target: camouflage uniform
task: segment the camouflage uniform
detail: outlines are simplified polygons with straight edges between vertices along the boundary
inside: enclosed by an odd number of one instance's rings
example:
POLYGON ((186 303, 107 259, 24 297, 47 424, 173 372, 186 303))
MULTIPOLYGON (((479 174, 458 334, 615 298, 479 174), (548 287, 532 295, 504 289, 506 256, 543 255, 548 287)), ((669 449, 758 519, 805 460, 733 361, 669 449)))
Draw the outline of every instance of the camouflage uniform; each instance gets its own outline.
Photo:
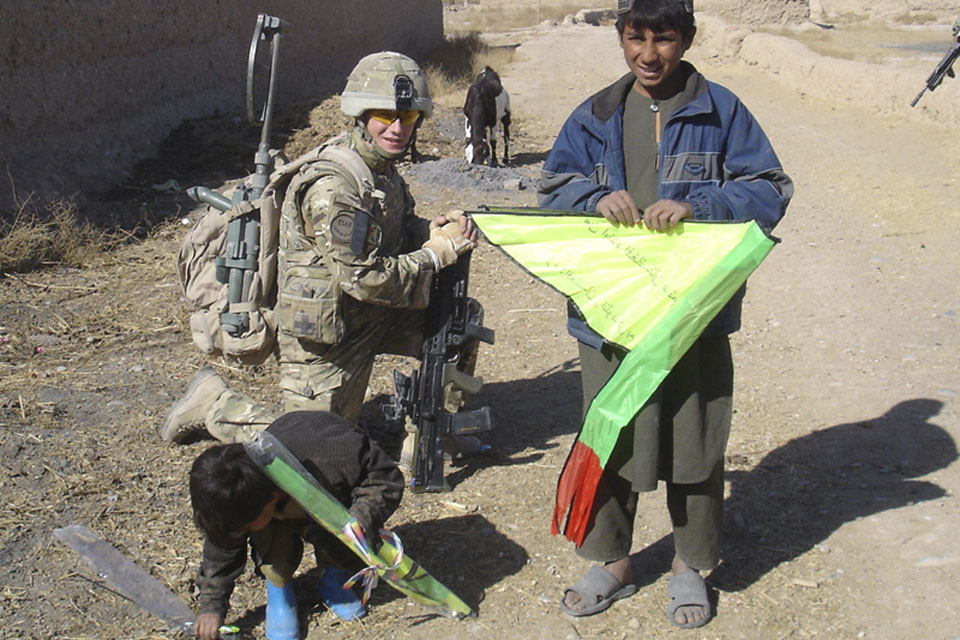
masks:
POLYGON ((409 190, 391 163, 382 159, 363 143, 357 130, 340 144, 357 152, 374 172, 376 195, 358 194, 346 175, 326 174, 311 183, 294 183, 288 192, 281 222, 280 262, 284 274, 302 273, 303 282, 282 277, 278 308, 285 310, 288 295, 313 286, 314 291, 329 291, 318 314, 280 312, 278 338, 285 410, 326 409, 355 422, 358 417, 376 353, 419 356, 423 337, 423 310, 427 305, 434 271, 432 258, 420 248, 428 236, 428 221, 417 217, 409 190))
MULTIPOLYGON (((309 164, 300 174, 308 178, 293 181, 285 197, 280 232, 280 283, 277 308, 278 344, 284 412, 299 410, 328 410, 356 423, 359 416, 375 356, 383 352, 420 358, 422 351, 424 314, 434 273, 433 259, 420 247, 428 236, 428 221, 414 215, 414 199, 394 167, 367 147, 357 130, 337 143, 356 152, 374 173, 376 195, 360 194, 347 176, 329 172, 311 180, 309 164)), ((266 427, 274 418, 243 395, 229 389, 221 395, 205 422, 213 435, 227 428, 249 434, 266 427)), ((462 359, 465 372, 473 374, 477 348, 475 342, 462 359)), ((448 396, 448 408, 455 411, 463 402, 455 391, 448 396)))
MULTIPOLYGON (((299 159, 285 193, 280 216, 277 303, 272 317, 277 327, 276 347, 281 368, 284 411, 328 410, 356 423, 361 409, 376 354, 385 353, 421 357, 425 314, 435 271, 472 248, 461 236, 435 244, 436 228, 414 214, 414 199, 393 164, 405 152, 387 153, 371 139, 363 117, 367 110, 400 109, 419 111, 421 119, 432 114, 432 103, 424 74, 412 59, 390 51, 364 57, 351 74, 341 98, 341 110, 356 118, 354 131, 333 139, 299 159), (322 148, 336 153, 320 154, 322 148)), ((212 370, 200 370, 185 395, 170 411, 161 429, 162 438, 178 442, 190 432, 192 422, 202 421, 211 435, 224 442, 248 440, 276 418, 250 398, 227 387, 212 370)), ((474 342, 461 353, 458 368, 472 375, 478 345, 474 342)), ((451 412, 462 407, 462 392, 449 388, 446 405, 451 412)))

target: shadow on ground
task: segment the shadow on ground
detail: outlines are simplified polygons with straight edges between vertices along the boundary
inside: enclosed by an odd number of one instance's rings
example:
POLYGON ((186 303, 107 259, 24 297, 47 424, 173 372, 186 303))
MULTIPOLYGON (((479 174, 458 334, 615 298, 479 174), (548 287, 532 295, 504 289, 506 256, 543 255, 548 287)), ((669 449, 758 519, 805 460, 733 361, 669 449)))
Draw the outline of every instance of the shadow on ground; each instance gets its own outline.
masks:
MULTIPOLYGON (((794 559, 813 549, 846 523, 881 512, 944 497, 947 491, 935 483, 914 479, 951 465, 959 457, 955 441, 945 430, 929 421, 942 410, 942 402, 930 399, 913 399, 896 404, 885 414, 870 420, 836 425, 793 440, 770 452, 750 471, 727 471, 733 489, 725 504, 723 563, 710 574, 709 583, 723 591, 739 591, 747 588, 781 564, 794 559)), ((637 586, 648 585, 669 569, 673 553, 672 535, 668 535, 633 556, 637 586)))

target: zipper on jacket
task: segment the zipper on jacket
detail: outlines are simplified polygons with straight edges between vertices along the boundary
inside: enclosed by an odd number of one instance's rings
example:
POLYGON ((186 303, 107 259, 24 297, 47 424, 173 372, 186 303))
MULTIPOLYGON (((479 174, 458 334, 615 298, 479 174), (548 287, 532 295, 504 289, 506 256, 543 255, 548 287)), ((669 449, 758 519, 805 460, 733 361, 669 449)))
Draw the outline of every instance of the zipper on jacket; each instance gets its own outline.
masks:
POLYGON ((651 111, 653 111, 655 115, 655 132, 656 148, 655 169, 659 172, 660 165, 659 160, 660 156, 661 138, 662 138, 661 131, 661 121, 659 104, 655 101, 650 107, 651 111))

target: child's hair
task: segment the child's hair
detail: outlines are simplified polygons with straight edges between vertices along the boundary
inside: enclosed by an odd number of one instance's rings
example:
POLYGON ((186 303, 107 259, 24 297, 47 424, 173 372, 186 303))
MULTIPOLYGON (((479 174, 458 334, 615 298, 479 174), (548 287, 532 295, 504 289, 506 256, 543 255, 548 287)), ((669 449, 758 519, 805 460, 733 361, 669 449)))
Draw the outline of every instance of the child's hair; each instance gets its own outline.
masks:
POLYGON ((242 444, 236 443, 211 447, 197 457, 190 470, 190 490, 194 523, 217 545, 223 547, 237 546, 241 540, 240 529, 256 519, 273 496, 276 487, 260 468, 247 454, 242 444))
MULTIPOLYGON (((616 23, 617 32, 622 36, 627 25, 638 31, 648 28, 657 33, 667 31, 672 29, 677 31, 685 38, 691 38, 695 32, 695 23, 692 0, 631 0, 629 11, 621 10, 616 23)), ((621 7, 626 7, 629 0, 620 0, 621 7)))

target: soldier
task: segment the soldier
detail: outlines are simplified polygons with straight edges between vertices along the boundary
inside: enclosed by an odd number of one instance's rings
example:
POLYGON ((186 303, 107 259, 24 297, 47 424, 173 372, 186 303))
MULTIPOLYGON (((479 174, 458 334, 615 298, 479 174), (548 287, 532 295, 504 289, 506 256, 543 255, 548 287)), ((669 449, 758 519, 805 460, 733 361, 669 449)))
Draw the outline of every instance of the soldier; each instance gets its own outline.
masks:
MULTIPOLYGON (((434 274, 474 247, 478 234, 471 221, 456 210, 427 221, 414 215, 414 200, 394 165, 407 152, 423 119, 432 116, 432 101, 424 73, 415 61, 397 52, 380 52, 363 57, 350 74, 341 97, 341 110, 355 118, 354 130, 324 143, 340 147, 339 160, 307 162, 291 180, 281 208, 277 303, 275 314, 284 411, 326 410, 357 423, 376 353, 421 356, 424 316, 434 274)), ((180 442, 195 430, 204 428, 221 442, 245 441, 276 418, 246 396, 230 389, 211 367, 202 367, 189 383, 186 393, 169 410, 160 431, 165 441, 180 442)), ((471 374, 478 345, 473 344, 461 359, 463 369, 471 374)), ((448 395, 447 408, 455 412, 462 403, 462 395, 454 390, 448 395)), ((479 450, 479 440, 461 441, 464 454, 479 450)))

